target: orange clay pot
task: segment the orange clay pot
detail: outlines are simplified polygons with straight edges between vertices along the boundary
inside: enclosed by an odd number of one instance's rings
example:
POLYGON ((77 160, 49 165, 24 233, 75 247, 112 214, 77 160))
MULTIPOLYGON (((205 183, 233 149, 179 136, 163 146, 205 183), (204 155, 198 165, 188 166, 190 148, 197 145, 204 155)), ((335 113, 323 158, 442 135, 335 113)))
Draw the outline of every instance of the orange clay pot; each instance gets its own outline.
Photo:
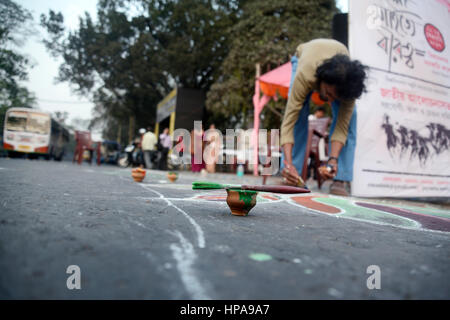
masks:
POLYGON ((137 182, 142 182, 144 179, 146 174, 146 170, 141 168, 134 168, 136 169, 132 169, 132 178, 137 182))
POLYGON ((228 195, 226 201, 230 209, 232 214, 238 216, 247 216, 249 212, 256 204, 256 199, 258 192, 254 191, 235 189, 226 189, 228 195))
POLYGON ((175 182, 178 178, 178 174, 174 172, 168 172, 167 177, 171 182, 175 182))

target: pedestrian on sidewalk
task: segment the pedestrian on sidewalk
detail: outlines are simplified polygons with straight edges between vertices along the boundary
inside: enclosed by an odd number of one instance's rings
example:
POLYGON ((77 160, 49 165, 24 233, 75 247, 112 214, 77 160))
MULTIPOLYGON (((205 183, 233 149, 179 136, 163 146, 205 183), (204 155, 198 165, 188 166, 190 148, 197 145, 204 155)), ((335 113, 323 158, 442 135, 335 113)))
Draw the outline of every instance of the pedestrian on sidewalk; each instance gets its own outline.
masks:
MULTIPOLYGON (((205 160, 206 165, 206 169, 208 173, 215 173, 216 171, 216 164, 218 160, 219 155, 217 151, 220 150, 220 142, 218 138, 215 134, 211 134, 209 143, 207 143, 208 148, 210 152, 205 160)), ((209 130, 214 131, 216 130, 215 124, 211 124, 209 128, 209 130)))
POLYGON ((155 134, 152 132, 152 128, 147 126, 147 130, 143 136, 142 141, 142 148, 144 156, 145 165, 147 169, 152 169, 153 167, 153 159, 155 158, 156 150, 157 139, 155 134))
POLYGON ((158 163, 158 169, 161 170, 167 170, 167 159, 169 151, 172 145, 171 136, 170 138, 169 132, 169 128, 165 128, 159 137, 159 142, 161 150, 160 149, 161 155, 161 156, 158 163))
POLYGON ((204 135, 204 131, 202 127, 198 128, 194 128, 191 132, 191 144, 190 148, 191 156, 191 172, 202 172, 202 170, 205 170, 205 162, 203 156, 204 143, 203 139, 204 135))

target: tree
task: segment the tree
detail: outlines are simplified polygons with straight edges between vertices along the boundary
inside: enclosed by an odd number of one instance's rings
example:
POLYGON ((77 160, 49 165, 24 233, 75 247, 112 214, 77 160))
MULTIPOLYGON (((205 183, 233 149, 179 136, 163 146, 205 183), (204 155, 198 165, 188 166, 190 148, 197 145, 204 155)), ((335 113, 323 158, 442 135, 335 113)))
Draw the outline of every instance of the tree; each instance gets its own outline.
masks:
POLYGON ((19 81, 26 80, 27 76, 27 69, 29 65, 28 59, 16 51, 15 47, 21 46, 20 36, 26 35, 29 31, 28 22, 32 20, 31 14, 19 5, 10 0, 0 0, 0 100, 0 128, 3 128, 3 123, 6 111, 12 107, 31 107, 35 104, 36 98, 27 88, 19 85, 19 81))
POLYGON ((98 2, 97 11, 98 20, 95 24, 89 14, 80 19, 78 30, 65 34, 64 21, 62 14, 50 11, 48 16, 41 15, 41 25, 46 27, 51 39, 44 41, 47 47, 53 55, 59 55, 63 57, 64 63, 60 66, 58 80, 65 81, 75 85, 74 92, 83 95, 89 95, 96 105, 94 123, 105 117, 109 119, 119 119, 128 118, 129 141, 133 138, 136 126, 136 119, 138 125, 146 125, 143 123, 154 121, 156 111, 155 106, 163 97, 161 91, 168 87, 165 76, 157 66, 157 58, 152 40, 144 31, 139 19, 127 16, 127 1, 109 0, 102 0, 98 2))
POLYGON ((207 91, 220 74, 219 70, 224 58, 228 54, 231 35, 229 31, 231 26, 236 23, 238 18, 239 1, 183 0, 150 0, 142 2, 147 13, 144 17, 152 37, 156 41, 161 53, 161 67, 167 72, 177 85, 188 88, 203 89, 207 91))
MULTIPOLYGON (((264 0, 254 0, 243 3, 242 8, 242 13, 237 24, 232 28, 233 40, 230 51, 221 67, 222 75, 213 85, 207 96, 207 107, 210 112, 219 113, 229 119, 227 125, 231 127, 239 125, 245 128, 249 126, 250 116, 253 110, 252 98, 254 93, 255 69, 255 64, 260 63, 262 74, 288 61, 298 45, 311 39, 331 36, 331 24, 333 15, 338 12, 334 0, 280 0, 276 1, 264 0)), ((281 123, 281 117, 269 110, 278 108, 278 114, 284 109, 285 101, 281 100, 277 102, 270 102, 270 108, 265 108, 261 116, 263 126, 267 128, 279 128, 281 123)))
POLYGON ((0 0, 0 98, 0 105, 2 116, 6 110, 11 107, 31 107, 35 102, 35 96, 25 88, 19 85, 19 81, 26 80, 27 76, 27 69, 29 66, 29 62, 27 58, 18 52, 16 48, 21 45, 21 41, 20 37, 25 35, 31 30, 27 23, 32 20, 31 14, 21 6, 10 0, 0 0))
POLYGON ((66 111, 55 111, 54 113, 53 111, 53 116, 56 120, 62 124, 66 124, 66 122, 69 116, 69 113, 66 111))
MULTIPOLYGON (((264 0, 98 0, 96 22, 86 13, 80 20, 78 30, 66 32, 62 14, 51 11, 41 17, 41 24, 47 29, 49 36, 44 43, 53 55, 62 57, 64 62, 60 67, 58 80, 71 83, 75 92, 84 96, 88 95, 95 104, 93 124, 104 123, 109 139, 126 138, 130 141, 139 127, 145 127, 155 122, 156 106, 175 86, 199 89, 208 92, 207 111, 210 122, 215 122, 221 130, 227 125, 246 127, 249 123, 254 87, 255 63, 260 63, 264 71, 287 61, 299 43, 317 37, 328 37, 331 33, 331 18, 336 9, 334 0, 280 0, 276 2, 264 0)), ((276 118, 263 112, 264 125, 269 125, 276 118)), ((282 109, 279 102, 272 105, 272 109, 282 109)))
MULTIPOLYGON (((41 15, 41 25, 46 28, 51 37, 44 42, 53 55, 63 57, 64 62, 60 67, 58 79, 75 85, 74 91, 83 95, 89 94, 96 105, 93 122, 106 121, 107 127, 116 127, 120 137, 127 125, 128 131, 128 140, 132 139, 137 128, 146 126, 155 122, 157 103, 176 86, 207 90, 217 77, 219 68, 228 50, 228 36, 224 33, 235 21, 235 1, 189 0, 99 0, 97 8, 98 21, 94 23, 88 14, 81 18, 78 30, 65 34, 63 15, 50 11, 47 16, 41 15), (131 5, 135 5, 134 16, 129 15, 131 5), (128 118, 128 123, 124 123, 124 118, 128 118)), ((115 130, 106 129, 110 135, 115 130)))

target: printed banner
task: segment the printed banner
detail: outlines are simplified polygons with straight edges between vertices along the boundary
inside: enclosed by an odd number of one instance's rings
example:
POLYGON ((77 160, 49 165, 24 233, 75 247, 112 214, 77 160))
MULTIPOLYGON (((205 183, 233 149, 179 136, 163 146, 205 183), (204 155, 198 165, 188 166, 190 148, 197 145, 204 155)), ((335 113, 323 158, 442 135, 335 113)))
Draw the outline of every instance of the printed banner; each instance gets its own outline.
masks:
POLYGON ((450 55, 448 46, 450 45, 450 0, 350 0, 349 13, 349 48, 352 59, 357 59, 370 68, 367 91, 357 102, 358 118, 357 137, 352 194, 356 196, 413 197, 450 197, 450 55))
POLYGON ((177 89, 173 89, 157 106, 157 111, 156 120, 157 124, 172 114, 171 113, 175 111, 176 107, 177 91, 177 89))

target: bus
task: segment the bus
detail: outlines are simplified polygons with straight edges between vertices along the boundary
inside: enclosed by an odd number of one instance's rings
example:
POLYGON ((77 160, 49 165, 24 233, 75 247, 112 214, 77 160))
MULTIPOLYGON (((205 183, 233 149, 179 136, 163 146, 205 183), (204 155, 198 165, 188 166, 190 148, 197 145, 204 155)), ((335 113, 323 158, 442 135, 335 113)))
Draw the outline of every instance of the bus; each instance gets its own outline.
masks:
POLYGON ((11 108, 6 111, 4 124, 3 141, 3 146, 9 156, 14 156, 20 154, 27 154, 29 158, 36 158, 43 155, 48 161, 52 158, 57 161, 61 161, 64 155, 68 143, 70 139, 70 134, 68 130, 54 119, 46 112, 28 108, 11 108))

